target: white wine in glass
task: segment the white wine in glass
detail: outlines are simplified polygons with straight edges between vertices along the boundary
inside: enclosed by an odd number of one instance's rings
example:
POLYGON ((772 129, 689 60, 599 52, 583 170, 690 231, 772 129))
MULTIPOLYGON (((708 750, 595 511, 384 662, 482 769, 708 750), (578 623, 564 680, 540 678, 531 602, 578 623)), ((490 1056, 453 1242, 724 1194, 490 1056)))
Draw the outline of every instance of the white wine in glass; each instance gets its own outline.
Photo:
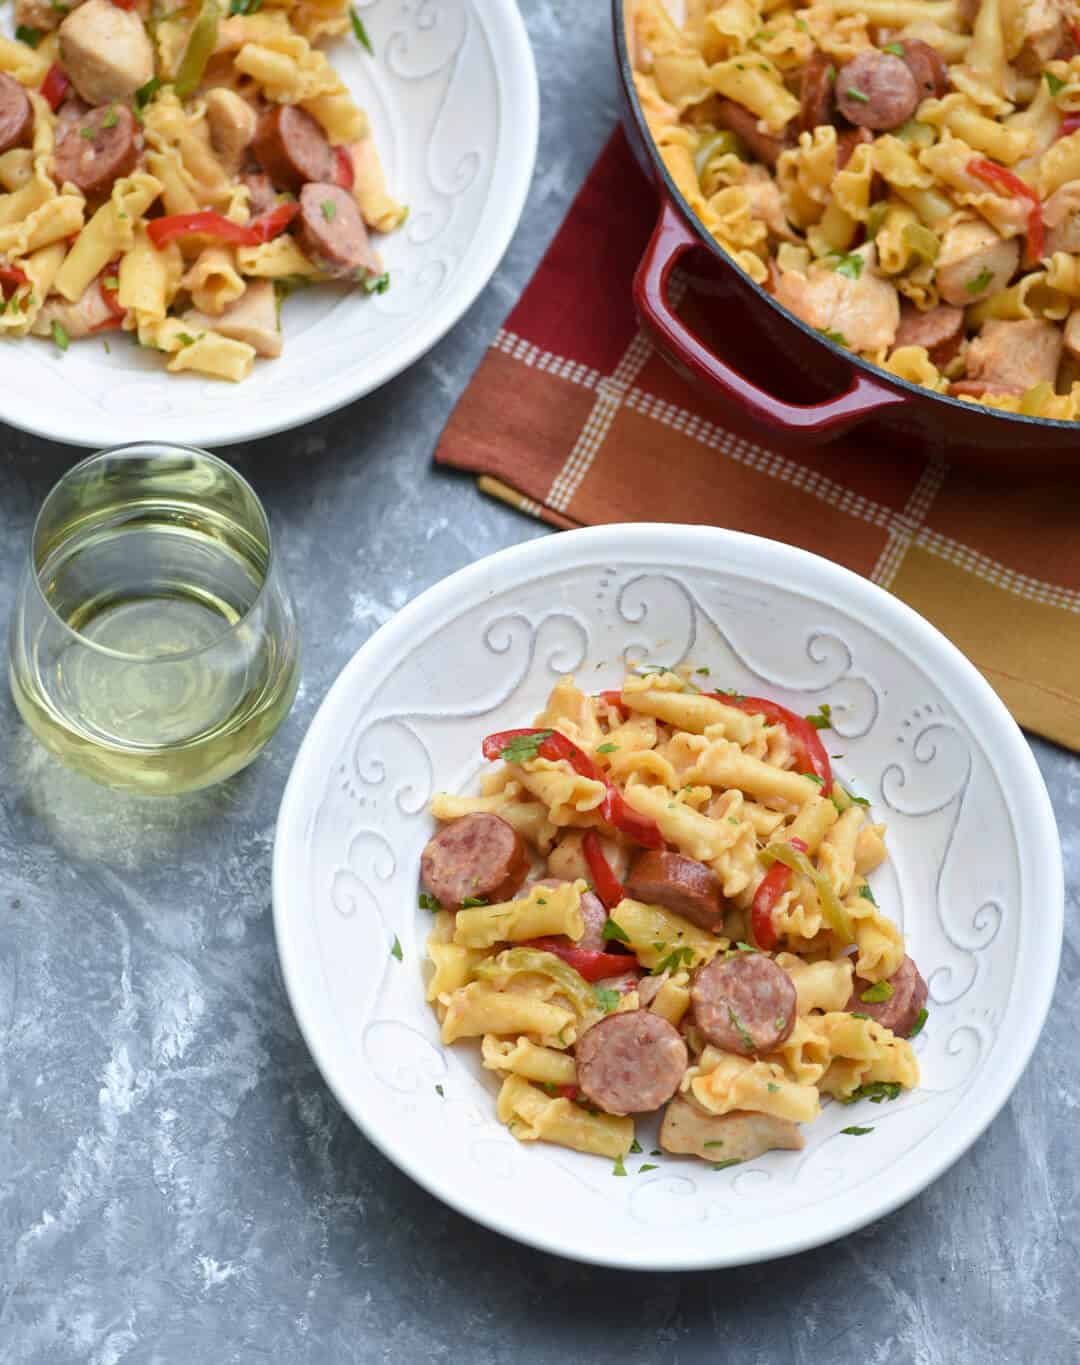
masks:
POLYGON ((16 704, 33 733, 66 764, 107 785, 158 794, 183 793, 221 781, 253 760, 292 705, 299 679, 299 646, 293 602, 272 549, 266 514, 252 488, 232 467, 203 451, 149 443, 91 456, 66 474, 47 497, 32 533, 30 556, 10 628, 10 680, 16 704))

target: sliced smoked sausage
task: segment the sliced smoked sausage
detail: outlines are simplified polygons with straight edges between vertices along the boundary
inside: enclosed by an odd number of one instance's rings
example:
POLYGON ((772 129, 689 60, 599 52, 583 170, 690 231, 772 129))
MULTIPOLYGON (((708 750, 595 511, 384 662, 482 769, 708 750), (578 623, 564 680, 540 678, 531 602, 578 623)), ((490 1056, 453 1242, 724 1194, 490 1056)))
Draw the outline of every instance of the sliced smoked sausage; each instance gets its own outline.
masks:
POLYGON ((489 813, 475 812, 448 823, 426 845, 421 858, 421 881, 443 908, 457 910, 466 898, 477 898, 493 903, 509 900, 525 880, 530 864, 527 849, 520 835, 504 819, 489 813))
POLYGON ((721 99, 714 113, 714 120, 718 126, 736 133, 744 142, 757 160, 774 167, 780 154, 787 144, 785 139, 760 130, 757 117, 748 109, 729 99, 721 99))
POLYGON ((312 261, 329 276, 342 278, 355 277, 360 272, 380 273, 379 261, 370 245, 367 230, 358 206, 350 191, 329 183, 312 183, 304 186, 300 196, 300 213, 297 221, 301 246, 312 261))
POLYGON ((33 110, 25 90, 19 82, 6 73, 0 73, 0 154, 17 147, 28 145, 31 139, 33 124, 33 110))
POLYGON ((887 1000, 867 1001, 861 997, 873 988, 870 983, 858 977, 854 977, 852 994, 846 1006, 848 1012, 865 1014, 898 1036, 907 1037, 915 1026, 928 998, 928 988, 911 957, 905 956, 899 968, 887 981, 892 993, 887 1000))
POLYGON ((263 169, 280 188, 296 192, 307 182, 333 180, 335 165, 334 154, 323 130, 316 120, 304 110, 292 105, 274 105, 260 117, 251 146, 253 152, 263 169))
POLYGON ((740 952, 725 959, 717 958, 697 971, 691 986, 691 1000, 695 1022, 707 1040, 723 1050, 747 1056, 769 1053, 782 1044, 792 1031, 796 1017, 797 995, 790 977, 768 957, 760 953, 740 952))
POLYGON ((721 924, 723 915, 721 881, 711 869, 697 861, 676 853, 647 850, 636 857, 624 884, 628 895, 637 900, 668 909, 702 927, 713 930, 721 924))
POLYGON ((941 303, 923 313, 906 302, 902 307, 900 320, 893 349, 905 346, 925 347, 932 363, 940 368, 955 356, 964 339, 964 311, 960 308, 941 303))
POLYGON ((60 140, 55 149, 55 175, 59 185, 69 181, 89 198, 101 197, 110 191, 115 180, 133 172, 137 157, 135 120, 127 105, 111 104, 94 109, 75 122, 60 140))
POLYGON ((841 68, 836 77, 836 103, 841 113, 853 124, 880 132, 897 128, 911 117, 919 101, 919 93, 912 71, 899 57, 873 49, 863 51, 841 68))
POLYGON ((824 53, 815 48, 803 70, 801 89, 801 104, 799 122, 800 131, 811 132, 818 126, 830 123, 833 107, 833 83, 836 73, 835 63, 824 53))
POLYGON ((901 59, 908 67, 914 77, 920 101, 928 97, 942 98, 948 87, 948 74, 946 64, 938 52, 927 42, 917 39, 903 39, 889 46, 901 49, 901 59))
POLYGON ((575 1052, 579 1089, 599 1108, 614 1115, 649 1112, 666 1103, 677 1091, 689 1061, 686 1044, 676 1029, 664 1018, 646 1009, 608 1015, 587 1030, 578 1042, 575 1052))

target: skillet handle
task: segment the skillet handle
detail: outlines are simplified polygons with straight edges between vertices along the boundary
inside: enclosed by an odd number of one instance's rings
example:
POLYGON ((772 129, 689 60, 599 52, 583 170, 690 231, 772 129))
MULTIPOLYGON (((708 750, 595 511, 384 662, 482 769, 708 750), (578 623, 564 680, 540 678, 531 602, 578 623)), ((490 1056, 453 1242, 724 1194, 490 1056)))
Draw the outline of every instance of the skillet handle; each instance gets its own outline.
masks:
POLYGON ((787 402, 760 389, 693 334, 672 307, 668 293, 670 274, 685 252, 701 243, 674 203, 665 196, 653 235, 638 268, 634 283, 635 304, 643 324, 662 353, 680 371, 713 394, 719 394, 758 421, 787 432, 807 436, 835 436, 875 413, 907 403, 908 399, 857 370, 848 389, 836 398, 808 405, 787 402))

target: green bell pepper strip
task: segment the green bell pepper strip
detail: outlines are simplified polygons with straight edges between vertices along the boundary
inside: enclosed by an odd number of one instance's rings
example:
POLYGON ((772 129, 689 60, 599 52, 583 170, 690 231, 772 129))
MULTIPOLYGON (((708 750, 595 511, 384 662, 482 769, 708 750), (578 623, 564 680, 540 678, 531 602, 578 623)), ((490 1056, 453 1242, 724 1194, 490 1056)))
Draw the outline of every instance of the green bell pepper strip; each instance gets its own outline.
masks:
POLYGON ((830 926, 845 943, 855 942, 855 937, 851 918, 828 878, 814 867, 806 853, 801 852, 788 843, 773 843, 759 854, 759 859, 768 868, 778 862, 807 877, 814 885, 826 919, 830 926))

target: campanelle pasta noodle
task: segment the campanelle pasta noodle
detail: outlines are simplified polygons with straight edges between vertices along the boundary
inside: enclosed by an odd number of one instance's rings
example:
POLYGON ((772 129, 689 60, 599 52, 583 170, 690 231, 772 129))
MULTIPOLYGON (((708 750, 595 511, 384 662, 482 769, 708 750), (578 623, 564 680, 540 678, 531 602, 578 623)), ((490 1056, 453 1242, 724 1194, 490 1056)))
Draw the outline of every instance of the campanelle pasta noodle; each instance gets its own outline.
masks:
MULTIPOLYGON (((349 286, 362 296, 386 291, 390 278, 368 233, 392 233, 405 219, 406 209, 389 193, 368 122, 317 41, 345 36, 351 27, 348 0, 272 0, 266 5, 196 0, 169 6, 154 0, 76 0, 65 6, 15 0, 19 40, 0 39, 0 337, 43 336, 66 351, 70 342, 118 330, 162 355, 169 373, 189 372, 235 382, 250 375, 256 358, 281 354, 281 300, 301 284, 349 286)), ((356 16, 356 37, 367 46, 367 36, 356 16)))
POLYGON ((445 1045, 477 1039, 483 1068, 498 1079, 497 1115, 517 1141, 548 1142, 616 1160, 616 1175, 635 1146, 635 1115, 661 1109, 660 1150, 726 1164, 804 1145, 801 1126, 819 1119, 825 1102, 894 1099, 920 1082, 909 1038, 924 1024, 927 989, 891 919, 878 906, 866 876, 886 858, 884 825, 872 823, 867 803, 836 779, 816 727, 832 724, 828 706, 808 720, 767 700, 699 687, 708 670, 636 670, 616 690, 589 696, 569 676, 557 682, 532 726, 485 737, 484 756, 501 762, 483 773, 477 797, 436 793, 430 810, 441 826, 423 854, 421 905, 434 913, 428 944, 427 992, 445 1045))
POLYGON ((708 0, 625 0, 625 22, 639 104, 662 160, 691 209, 736 264, 824 337, 912 383, 1001 410, 1072 420, 1080 410, 1080 289, 1080 29, 1068 6, 991 0, 965 7, 934 0, 708 0))

